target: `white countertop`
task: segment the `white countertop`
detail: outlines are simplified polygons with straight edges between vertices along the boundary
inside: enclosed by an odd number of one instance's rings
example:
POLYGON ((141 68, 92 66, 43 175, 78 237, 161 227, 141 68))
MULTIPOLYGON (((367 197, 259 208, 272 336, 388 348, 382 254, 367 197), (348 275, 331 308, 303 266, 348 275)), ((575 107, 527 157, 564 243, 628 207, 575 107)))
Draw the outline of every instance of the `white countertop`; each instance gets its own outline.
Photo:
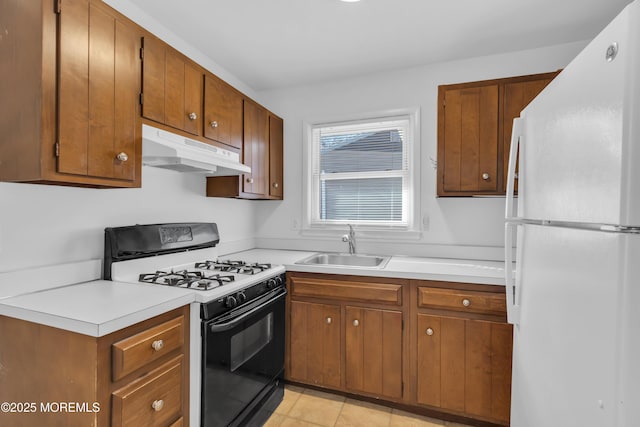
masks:
POLYGON ((316 265, 304 265, 295 263, 312 255, 317 252, 277 250, 265 249, 253 249, 251 250, 224 256, 233 259, 236 254, 238 259, 245 259, 251 262, 255 261, 266 260, 274 264, 283 264, 288 271, 382 277, 389 277, 413 279, 497 285, 504 285, 504 263, 496 261, 488 261, 449 259, 397 256, 393 256, 384 268, 371 268, 340 266, 316 265))
POLYGON ((0 314, 91 336, 99 337, 193 302, 193 295, 176 288, 98 280, 10 297, 0 301, 0 314))
MULTIPOLYGON (((95 266, 91 263, 79 263, 79 267, 86 278, 84 283, 64 286, 57 282, 48 289, 44 286, 21 288, 14 286, 4 286, 5 292, 0 292, 0 314, 88 335, 99 337, 187 304, 199 301, 194 293, 175 288, 136 283, 130 283, 95 280, 95 266)), ((262 249, 254 249, 246 251, 228 254, 220 258, 241 259, 250 262, 269 262, 274 265, 282 265, 289 271, 365 276, 388 277, 470 283, 504 285, 503 263, 494 261, 481 261, 393 256, 383 269, 357 267, 295 264, 316 252, 262 249)), ((20 275, 11 273, 0 275, 0 285, 14 283, 9 278, 20 275)), ((73 278, 78 275, 69 273, 66 278, 73 278)), ((67 273, 71 270, 69 266, 64 266, 67 273)))

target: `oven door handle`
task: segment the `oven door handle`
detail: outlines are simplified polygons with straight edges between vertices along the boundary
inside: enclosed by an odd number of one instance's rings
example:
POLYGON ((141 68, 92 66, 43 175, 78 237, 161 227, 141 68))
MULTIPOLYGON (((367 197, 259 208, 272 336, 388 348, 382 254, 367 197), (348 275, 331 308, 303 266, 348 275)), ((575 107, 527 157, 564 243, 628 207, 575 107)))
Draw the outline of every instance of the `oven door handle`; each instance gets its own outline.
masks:
POLYGON ((239 324, 252 315, 270 305, 271 305, 285 297, 288 293, 286 289, 282 289, 285 290, 277 296, 254 308, 229 322, 218 324, 214 324, 209 326, 210 331, 213 333, 225 331, 231 329, 239 324))

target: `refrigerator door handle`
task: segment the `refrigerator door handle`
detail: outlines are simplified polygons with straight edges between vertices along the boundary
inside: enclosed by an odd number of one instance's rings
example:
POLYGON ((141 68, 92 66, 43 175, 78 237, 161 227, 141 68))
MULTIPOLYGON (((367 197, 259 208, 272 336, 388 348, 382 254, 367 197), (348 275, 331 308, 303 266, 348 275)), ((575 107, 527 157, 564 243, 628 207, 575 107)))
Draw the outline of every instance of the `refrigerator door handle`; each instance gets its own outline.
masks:
POLYGON ((507 319, 508 323, 515 325, 519 325, 520 311, 520 307, 517 303, 517 278, 514 278, 513 257, 513 231, 517 229, 518 224, 506 222, 505 227, 505 281, 506 291, 507 319))
POLYGON ((522 137, 521 133, 522 127, 522 118, 515 118, 513 122, 508 169, 506 195, 506 204, 505 217, 507 221, 516 217, 516 212, 514 211, 515 205, 515 176, 516 161, 519 148, 522 143, 522 137))

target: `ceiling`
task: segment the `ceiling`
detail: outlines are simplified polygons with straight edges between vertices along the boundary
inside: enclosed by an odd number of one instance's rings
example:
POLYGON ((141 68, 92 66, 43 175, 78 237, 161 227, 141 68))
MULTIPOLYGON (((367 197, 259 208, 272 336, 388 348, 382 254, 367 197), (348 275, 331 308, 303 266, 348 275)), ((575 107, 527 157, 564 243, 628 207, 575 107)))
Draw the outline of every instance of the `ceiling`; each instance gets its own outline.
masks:
POLYGON ((306 84, 393 69, 592 39, 631 0, 439 0, 362 0, 356 4, 334 0, 129 0, 166 27, 257 91, 306 84))

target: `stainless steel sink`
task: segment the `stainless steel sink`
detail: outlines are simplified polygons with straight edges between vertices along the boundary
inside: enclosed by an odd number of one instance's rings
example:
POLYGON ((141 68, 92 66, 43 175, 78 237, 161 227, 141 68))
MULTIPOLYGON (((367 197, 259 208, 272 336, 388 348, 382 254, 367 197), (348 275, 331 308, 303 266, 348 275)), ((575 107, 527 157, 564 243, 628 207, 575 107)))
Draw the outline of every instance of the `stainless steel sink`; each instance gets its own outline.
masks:
POLYGON ((309 257, 300 261, 296 262, 296 264, 307 265, 333 265, 347 267, 374 268, 380 269, 385 267, 390 258, 387 256, 361 255, 357 254, 323 253, 317 253, 309 257))

